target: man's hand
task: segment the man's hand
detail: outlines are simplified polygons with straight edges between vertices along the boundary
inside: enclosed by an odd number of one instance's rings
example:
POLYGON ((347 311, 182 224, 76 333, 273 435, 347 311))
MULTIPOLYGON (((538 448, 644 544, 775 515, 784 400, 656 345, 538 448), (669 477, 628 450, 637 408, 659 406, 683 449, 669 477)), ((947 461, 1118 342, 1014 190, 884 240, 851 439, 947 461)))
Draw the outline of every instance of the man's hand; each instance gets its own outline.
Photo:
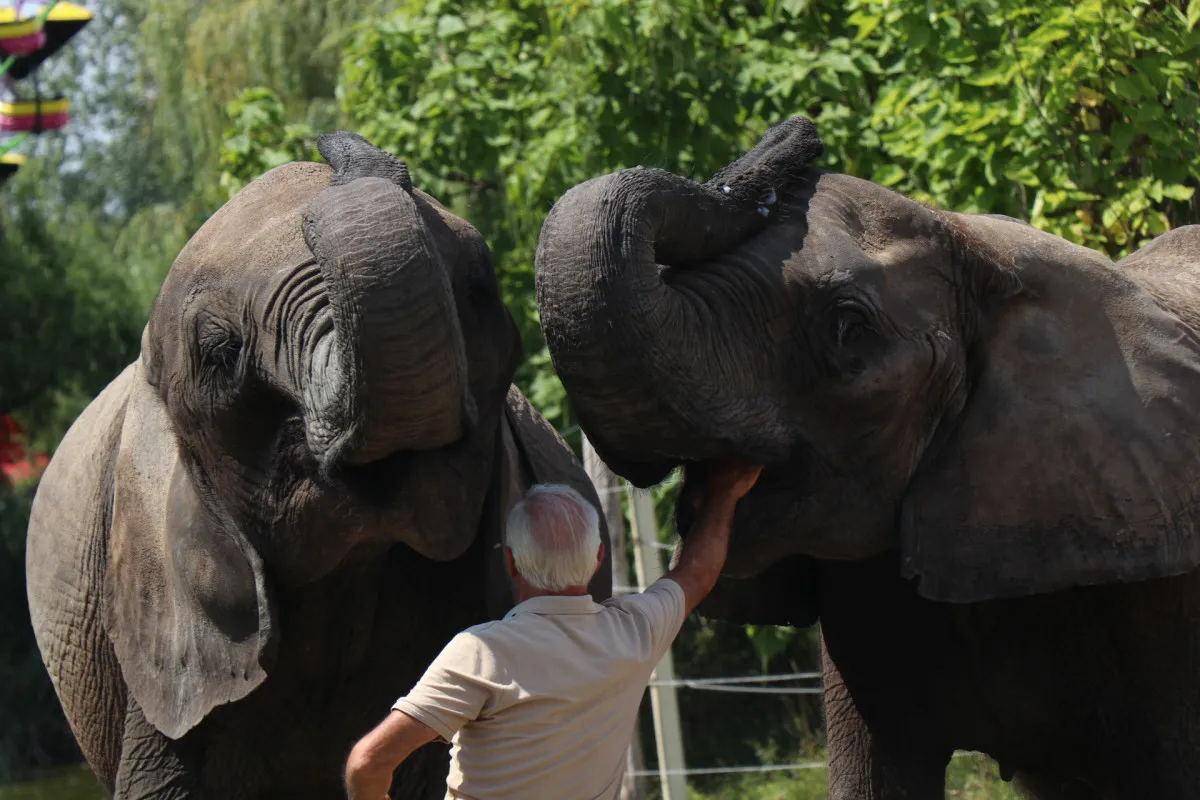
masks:
POLYGON ((414 750, 438 736, 435 731, 417 720, 400 711, 394 710, 381 723, 354 746, 347 761, 345 779, 348 800, 390 800, 388 792, 390 788, 394 771, 414 750))
POLYGON ((701 503, 735 503, 750 491, 755 484, 763 468, 761 465, 747 464, 743 462, 730 460, 728 461, 714 462, 709 468, 701 503))
POLYGON ((761 465, 751 465, 734 461, 722 461, 708 465, 704 491, 694 500, 699 511, 696 521, 682 542, 680 556, 675 566, 664 576, 673 580, 683 589, 687 608, 689 614, 712 589, 718 579, 726 558, 730 531, 737 502, 753 487, 762 469, 761 465))

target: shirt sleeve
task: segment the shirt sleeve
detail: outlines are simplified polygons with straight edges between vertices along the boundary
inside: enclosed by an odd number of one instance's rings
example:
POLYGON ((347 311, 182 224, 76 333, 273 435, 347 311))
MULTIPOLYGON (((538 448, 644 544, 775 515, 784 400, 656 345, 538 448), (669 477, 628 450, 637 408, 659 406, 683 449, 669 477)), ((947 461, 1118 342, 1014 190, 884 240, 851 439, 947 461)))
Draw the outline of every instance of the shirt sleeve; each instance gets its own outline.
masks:
POLYGON ((647 622, 650 630, 652 659, 656 664, 667 651, 678 634, 685 618, 686 602, 682 588, 674 581, 664 577, 657 580, 641 593, 630 595, 620 598, 619 603, 629 610, 642 616, 647 622))
POLYGON ((444 740, 449 742, 457 732, 469 722, 478 718, 492 694, 493 685, 483 677, 492 658, 490 652, 481 640, 470 632, 465 631, 455 636, 429 666, 422 677, 409 693, 394 704, 393 709, 404 713, 431 728, 444 740))

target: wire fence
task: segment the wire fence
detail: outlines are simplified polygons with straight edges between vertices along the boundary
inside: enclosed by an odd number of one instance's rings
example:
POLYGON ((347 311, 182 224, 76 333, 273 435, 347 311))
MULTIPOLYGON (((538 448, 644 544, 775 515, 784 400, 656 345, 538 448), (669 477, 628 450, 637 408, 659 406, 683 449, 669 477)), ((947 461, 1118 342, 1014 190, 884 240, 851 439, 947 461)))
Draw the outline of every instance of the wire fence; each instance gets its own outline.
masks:
MULTIPOLYGON (((818 670, 776 674, 658 679, 649 681, 648 688, 755 695, 805 695, 814 696, 823 694, 823 674, 818 670), (815 682, 819 685, 779 685, 784 684, 801 684, 815 682)), ((633 778, 656 778, 664 782, 664 793, 668 790, 665 784, 670 778, 681 778, 745 774, 757 774, 794 772, 827 768, 827 762, 817 760, 777 764, 738 765, 703 767, 686 767, 686 759, 682 768, 650 769, 629 770, 633 778)), ((641 542, 632 531, 627 533, 630 546, 649 545, 656 551, 674 552, 675 546, 657 541, 641 542)), ((643 590, 636 586, 613 585, 613 595, 636 593, 643 590)), ((663 734, 656 729, 655 737, 663 734)))
MULTIPOLYGON (((776 695, 819 695, 823 693, 823 686, 791 686, 763 685, 823 680, 823 675, 819 670, 778 674, 685 678, 666 680, 657 679, 649 682, 649 687, 715 692, 776 695)), ((814 760, 781 764, 738 765, 714 767, 685 767, 681 769, 651 769, 631 770, 629 774, 636 778, 656 778, 663 779, 675 776, 692 777, 801 771, 827 768, 827 762, 814 760)))
MULTIPOLYGON (((710 692, 758 695, 824 695, 823 675, 819 670, 778 674, 656 679, 649 681, 647 690, 710 692), (788 683, 801 684, 807 682, 811 685, 779 685, 788 683)), ((634 778, 659 778, 665 796, 674 799, 675 795, 669 788, 679 778, 728 775, 797 772, 828 768, 828 761, 814 760, 775 764, 751 764, 703 767, 687 767, 685 751, 676 756, 682 767, 660 765, 654 769, 632 769, 627 773, 634 778)), ((622 482, 608 487, 595 486, 600 497, 625 496, 630 498, 629 521, 634 525, 626 530, 626 542, 631 548, 674 553, 676 545, 657 541, 657 530, 649 531, 654 538, 650 541, 639 540, 633 507, 636 492, 640 493, 642 503, 650 496, 649 490, 638 490, 622 482)), ((613 596, 641 592, 645 587, 622 585, 612 585, 613 596)), ((671 488, 683 482, 681 475, 677 472, 655 488, 671 488)), ((981 755, 973 751, 956 751, 953 758, 981 755)), ((656 717, 654 736, 661 737, 663 732, 656 717)), ((578 430, 578 425, 561 432, 566 436, 578 430)), ((650 583, 644 578, 639 567, 637 581, 650 583)), ((659 758, 663 757, 662 743, 658 742, 659 758)), ((681 733, 676 719, 676 738, 681 733)), ((650 513, 650 524, 654 525, 654 514, 650 513)), ((673 700, 671 706, 678 709, 673 700)))
POLYGON ((705 691, 733 693, 791 695, 815 695, 823 693, 823 687, 778 687, 744 686, 739 684, 806 680, 819 679, 823 676, 818 672, 806 672, 783 675, 679 679, 650 681, 650 686, 684 688, 705 691))

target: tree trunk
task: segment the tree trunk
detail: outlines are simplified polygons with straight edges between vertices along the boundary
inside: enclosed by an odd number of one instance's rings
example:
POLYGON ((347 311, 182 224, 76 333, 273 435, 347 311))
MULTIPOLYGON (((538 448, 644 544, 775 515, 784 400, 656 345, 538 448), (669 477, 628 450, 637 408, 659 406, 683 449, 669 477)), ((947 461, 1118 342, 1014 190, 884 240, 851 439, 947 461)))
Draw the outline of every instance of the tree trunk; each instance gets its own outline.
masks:
MULTIPOLYGON (((594 485, 601 502, 601 511, 607 523, 611 546, 613 594, 617 596, 617 587, 631 587, 626 547, 625 522, 622 507, 622 492, 620 480, 599 457, 586 436, 581 434, 583 462, 586 473, 594 485)), ((644 764, 638 728, 635 724, 626 761, 626 771, 617 800, 642 800, 645 796, 645 778, 635 777, 634 772, 644 770, 644 764)))

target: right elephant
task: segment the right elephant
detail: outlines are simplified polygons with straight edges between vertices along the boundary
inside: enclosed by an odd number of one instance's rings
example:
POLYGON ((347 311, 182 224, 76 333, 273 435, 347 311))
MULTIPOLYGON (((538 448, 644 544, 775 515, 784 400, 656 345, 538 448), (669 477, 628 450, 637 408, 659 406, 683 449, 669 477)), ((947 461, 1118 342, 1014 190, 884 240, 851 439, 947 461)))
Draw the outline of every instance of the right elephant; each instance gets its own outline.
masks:
POLYGON ((659 169, 632 168, 584 182, 561 197, 543 227, 536 261, 538 304, 549 350, 584 430, 605 462, 639 486, 651 485, 680 465, 687 475, 677 513, 684 532, 707 462, 730 455, 767 464, 756 487, 738 506, 725 575, 701 611, 741 622, 822 624, 831 798, 942 798, 946 765, 956 748, 987 752, 1038 797, 1200 798, 1200 227, 1191 225, 1165 234, 1120 263, 1007 217, 938 211, 866 181, 811 166, 823 149, 812 122, 796 117, 770 130, 757 146, 703 185, 659 169))

